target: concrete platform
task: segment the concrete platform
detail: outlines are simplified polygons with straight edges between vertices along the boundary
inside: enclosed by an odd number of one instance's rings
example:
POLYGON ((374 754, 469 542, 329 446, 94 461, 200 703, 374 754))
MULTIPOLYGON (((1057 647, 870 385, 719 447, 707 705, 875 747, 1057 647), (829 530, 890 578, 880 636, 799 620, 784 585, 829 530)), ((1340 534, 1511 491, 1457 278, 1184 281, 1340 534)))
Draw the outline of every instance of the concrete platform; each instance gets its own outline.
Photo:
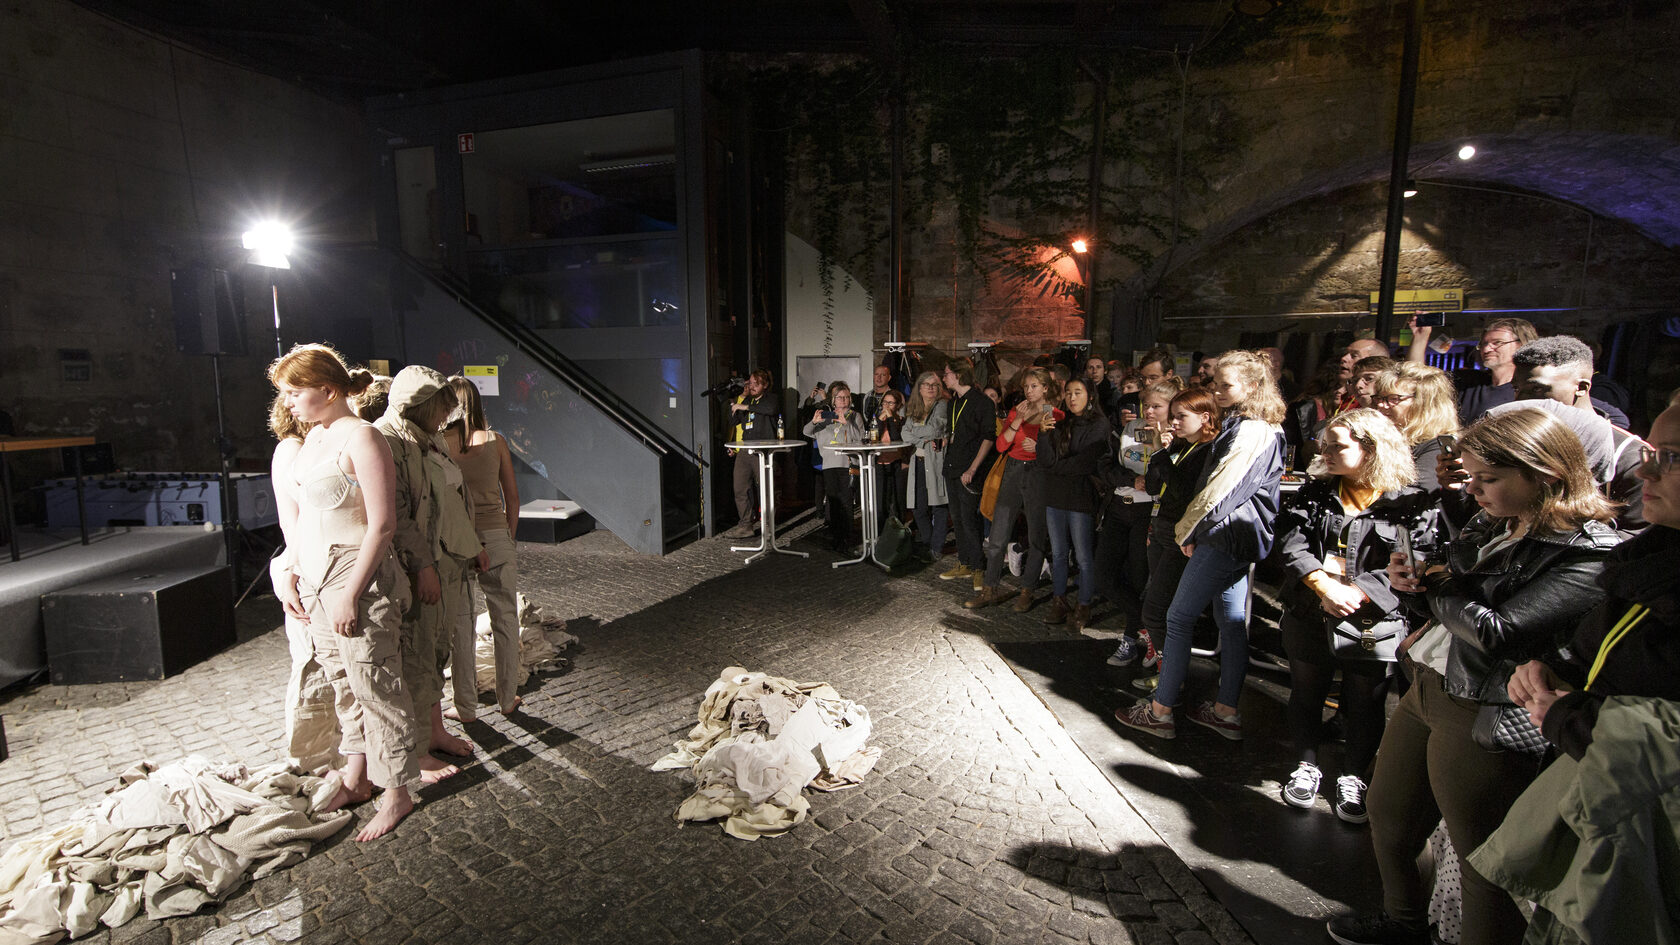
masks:
MULTIPOLYGON (((528 711, 506 719, 489 706, 466 731, 480 751, 461 776, 420 792, 421 805, 391 838, 361 846, 342 834, 312 859, 245 889, 216 912, 89 935, 98 943, 476 943, 858 942, 1239 945, 1253 940, 1083 752, 991 646, 993 642, 1074 639, 1067 631, 1000 607, 976 616, 959 608, 967 588, 935 578, 936 567, 896 578, 863 568, 831 570, 832 554, 805 540, 812 556, 742 564, 721 539, 700 541, 662 558, 636 555, 607 532, 597 531, 561 545, 520 544, 524 588, 580 640, 567 673, 533 679, 523 693, 528 711), (692 725, 703 689, 729 664, 830 683, 870 708, 882 759, 863 787, 812 799, 812 819, 784 836, 748 843, 726 837, 716 825, 678 826, 672 815, 690 789, 684 774, 647 770, 692 725)), ((251 639, 176 677, 157 682, 69 688, 38 687, 0 697, 14 756, 0 765, 0 847, 99 797, 118 770, 140 757, 168 759, 187 753, 263 761, 280 755, 280 700, 287 654, 271 599, 266 615, 244 608, 251 639)))
POLYGON ((186 568, 226 564, 226 544, 220 528, 179 527, 122 527, 91 533, 89 545, 81 545, 77 529, 59 530, 28 537, 28 555, 15 563, 0 553, 0 689, 29 678, 47 668, 40 607, 41 595, 137 568, 150 567, 186 568))

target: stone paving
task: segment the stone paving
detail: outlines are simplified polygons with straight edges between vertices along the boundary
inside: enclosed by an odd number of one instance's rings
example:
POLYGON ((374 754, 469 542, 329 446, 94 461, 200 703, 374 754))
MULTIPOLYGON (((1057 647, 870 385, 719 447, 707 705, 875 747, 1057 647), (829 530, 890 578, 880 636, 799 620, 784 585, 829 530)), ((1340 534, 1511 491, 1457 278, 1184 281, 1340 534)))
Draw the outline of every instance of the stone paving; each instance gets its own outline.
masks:
MULTIPOLYGON (((806 541, 808 561, 778 555, 745 567, 722 539, 699 542, 662 559, 636 555, 604 531, 559 546, 520 544, 523 589, 579 638, 566 671, 531 679, 524 714, 505 719, 491 707, 467 732, 481 750, 461 776, 420 792, 421 805, 392 837, 364 846, 343 832, 300 865, 247 887, 214 912, 160 922, 141 919, 83 940, 122 943, 427 943, 626 942, 1158 943, 1231 945, 1252 941, 1072 742, 1057 721, 987 644, 995 640, 1065 639, 1070 631, 998 607, 974 615, 959 608, 967 586, 937 580, 934 568, 894 579, 867 565, 831 570, 835 556, 806 541), (686 773, 648 770, 693 723, 701 692, 730 664, 803 680, 824 680, 870 709, 881 762, 859 789, 812 796, 812 818, 786 835, 748 843, 725 836, 717 825, 678 825, 671 815, 690 789, 686 773)), ((155 683, 14 690, 0 700, 13 757, 0 765, 0 848, 100 795, 117 772, 140 757, 166 761, 188 754, 266 763, 281 752, 280 696, 287 656, 270 597, 245 615, 247 642, 177 677, 155 683)))

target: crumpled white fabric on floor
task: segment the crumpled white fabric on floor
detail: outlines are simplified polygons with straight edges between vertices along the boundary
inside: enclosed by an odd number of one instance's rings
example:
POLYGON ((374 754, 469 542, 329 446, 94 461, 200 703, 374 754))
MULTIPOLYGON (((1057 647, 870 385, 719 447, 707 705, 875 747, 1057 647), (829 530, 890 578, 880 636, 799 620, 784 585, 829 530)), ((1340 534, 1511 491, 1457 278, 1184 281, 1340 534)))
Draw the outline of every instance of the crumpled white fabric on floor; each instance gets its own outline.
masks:
POLYGON ((340 776, 310 777, 283 763, 250 770, 240 764, 213 764, 195 756, 163 766, 142 762, 119 775, 119 785, 101 802, 71 813, 65 822, 18 842, 0 858, 0 945, 41 945, 87 934, 101 924, 114 928, 132 919, 143 908, 151 919, 188 914, 231 895, 247 882, 304 859, 313 844, 336 834, 353 819, 348 810, 317 814, 317 808, 337 795, 340 776))
POLYGON ((872 726, 867 708, 844 698, 825 682, 804 683, 730 666, 708 687, 699 710, 697 724, 671 752, 653 764, 653 770, 692 769, 698 787, 680 806, 676 816, 679 821, 723 820, 726 834, 747 840, 782 833, 804 821, 811 806, 802 793, 807 786, 829 791, 857 785, 879 757, 879 749, 865 747, 872 726))

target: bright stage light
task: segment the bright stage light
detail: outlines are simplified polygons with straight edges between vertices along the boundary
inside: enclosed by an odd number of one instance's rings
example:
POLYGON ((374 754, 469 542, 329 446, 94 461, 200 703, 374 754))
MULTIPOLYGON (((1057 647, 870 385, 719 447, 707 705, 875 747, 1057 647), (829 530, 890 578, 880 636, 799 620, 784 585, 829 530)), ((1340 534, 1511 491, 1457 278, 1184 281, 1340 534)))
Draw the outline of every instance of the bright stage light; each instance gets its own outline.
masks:
POLYGON ((242 234, 242 244, 244 248, 252 251, 248 261, 253 265, 269 268, 290 269, 288 256, 293 246, 293 236, 290 228, 278 222, 267 221, 258 224, 242 234))

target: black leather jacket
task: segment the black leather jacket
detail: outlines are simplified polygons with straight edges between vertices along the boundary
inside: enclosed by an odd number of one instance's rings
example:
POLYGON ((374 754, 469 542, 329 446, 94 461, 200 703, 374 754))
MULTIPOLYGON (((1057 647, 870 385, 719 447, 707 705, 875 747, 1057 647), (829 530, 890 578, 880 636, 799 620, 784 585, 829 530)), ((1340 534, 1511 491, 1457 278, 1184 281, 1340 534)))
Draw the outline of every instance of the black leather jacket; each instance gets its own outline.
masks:
POLYGON ((1517 663, 1549 653, 1568 639, 1581 619, 1603 599, 1605 592, 1598 582, 1609 553, 1620 539, 1609 526, 1592 520, 1569 534, 1528 535, 1513 546, 1478 564, 1479 550, 1504 532, 1504 524, 1479 513, 1447 548, 1448 577, 1430 582, 1425 594, 1403 593, 1399 595, 1408 608, 1440 623, 1451 635, 1445 687, 1448 694, 1485 703, 1511 704, 1505 685, 1517 663))
POLYGON ((1401 528, 1411 536, 1414 554, 1420 557, 1432 554, 1437 543, 1436 526, 1438 512, 1432 496, 1412 485, 1380 495, 1364 512, 1348 515, 1338 497, 1339 477, 1312 480, 1286 499, 1278 521, 1278 543, 1273 555, 1287 579, 1280 589, 1279 598, 1298 617, 1309 622, 1322 622, 1324 616, 1318 595, 1300 581, 1309 573, 1323 568, 1326 556, 1339 551, 1345 556, 1350 580, 1371 602, 1388 614, 1401 606, 1385 571, 1401 528), (1341 544, 1345 532, 1345 551, 1341 544))

